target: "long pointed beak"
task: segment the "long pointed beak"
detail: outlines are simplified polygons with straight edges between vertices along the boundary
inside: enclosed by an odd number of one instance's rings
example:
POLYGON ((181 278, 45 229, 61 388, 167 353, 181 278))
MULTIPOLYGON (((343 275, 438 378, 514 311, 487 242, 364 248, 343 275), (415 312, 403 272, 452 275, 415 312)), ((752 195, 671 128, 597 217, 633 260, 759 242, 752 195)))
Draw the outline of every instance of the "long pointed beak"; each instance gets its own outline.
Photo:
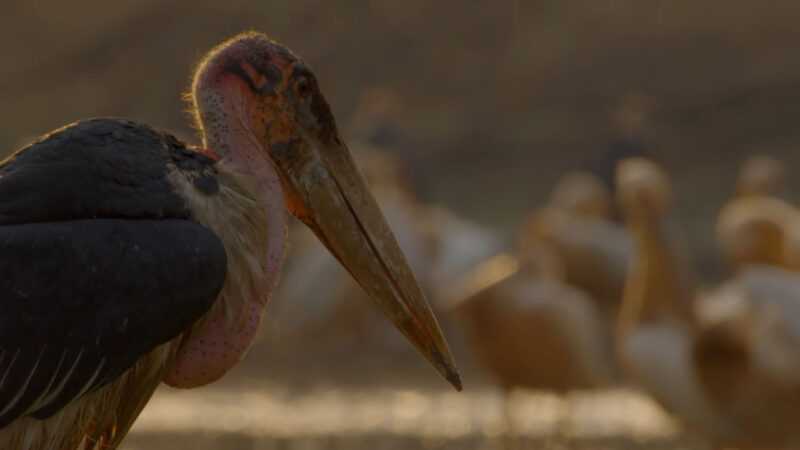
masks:
POLYGON ((329 250, 379 306, 386 315, 416 348, 457 390, 461 391, 461 380, 452 355, 434 315, 397 242, 364 179, 340 139, 333 147, 300 145, 294 148, 293 165, 283 168, 284 184, 290 184, 295 192, 287 192, 287 205, 294 216, 310 227, 329 250))

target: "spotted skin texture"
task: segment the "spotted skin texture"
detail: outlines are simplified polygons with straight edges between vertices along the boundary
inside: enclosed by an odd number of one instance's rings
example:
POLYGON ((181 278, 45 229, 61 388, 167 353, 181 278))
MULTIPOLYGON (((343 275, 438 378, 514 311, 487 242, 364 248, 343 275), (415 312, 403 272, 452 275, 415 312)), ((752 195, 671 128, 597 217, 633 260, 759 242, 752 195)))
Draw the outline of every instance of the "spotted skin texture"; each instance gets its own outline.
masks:
POLYGON ((252 302, 248 305, 240 305, 247 311, 239 311, 236 315, 240 320, 236 321, 232 327, 227 317, 221 313, 213 314, 201 328, 191 334, 191 338, 182 344, 177 357, 163 380, 167 385, 177 388, 192 388, 206 385, 221 378, 237 364, 250 347, 259 327, 264 311, 264 304, 252 302))
MULTIPOLYGON (((188 199, 198 220, 215 230, 222 238, 230 255, 249 254, 262 255, 259 268, 231 269, 229 273, 250 273, 254 281, 251 289, 240 293, 235 290, 238 285, 248 286, 247 282, 229 282, 223 290, 220 301, 197 329, 187 335, 165 379, 166 383, 174 387, 189 388, 205 385, 221 377, 235 366, 251 345, 263 315, 265 305, 278 280, 286 249, 287 206, 291 207, 291 192, 286 190, 274 161, 266 156, 275 151, 288 151, 287 142, 295 132, 292 122, 294 101, 285 95, 292 73, 301 61, 286 49, 269 43, 266 37, 256 33, 242 36, 222 45, 224 54, 213 50, 200 64, 193 84, 191 100, 196 106, 198 124, 204 131, 204 147, 221 156, 223 164, 217 165, 221 179, 225 167, 248 176, 254 183, 253 197, 258 199, 261 210, 270 212, 263 218, 264 223, 255 228, 263 234, 245 232, 254 228, 244 224, 235 228, 247 236, 224 236, 230 227, 213 224, 213 217, 202 217, 205 200, 192 194, 185 181, 177 180, 183 197, 188 199), (255 136, 269 136, 270 148, 265 148, 255 136), (268 44, 270 51, 254 51, 253 46, 259 48, 268 44), (246 246, 237 243, 244 240, 251 243, 246 246)), ((230 268, 240 264, 229 257, 230 268)))
POLYGON ((285 244, 285 214, 265 214, 264 199, 259 196, 257 186, 248 179, 239 176, 224 162, 215 165, 220 189, 215 195, 209 196, 196 188, 191 177, 178 170, 170 170, 170 180, 192 211, 192 218, 213 230, 225 246, 228 257, 228 277, 218 300, 202 320, 187 333, 180 347, 176 358, 171 363, 164 380, 170 387, 191 388, 202 386, 218 379, 234 367, 245 354, 252 342, 263 315, 263 310, 281 265, 285 244), (278 252, 278 258, 270 258, 270 251, 278 252))

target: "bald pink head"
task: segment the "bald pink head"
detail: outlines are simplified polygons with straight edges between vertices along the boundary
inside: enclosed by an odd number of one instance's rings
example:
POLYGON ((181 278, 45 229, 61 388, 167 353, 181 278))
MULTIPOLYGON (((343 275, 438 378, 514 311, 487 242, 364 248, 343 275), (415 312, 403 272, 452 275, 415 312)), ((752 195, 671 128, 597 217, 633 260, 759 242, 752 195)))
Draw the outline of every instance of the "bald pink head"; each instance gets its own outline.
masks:
POLYGON ((249 32, 235 37, 212 50, 200 63, 193 79, 191 98, 207 146, 263 187, 269 216, 279 213, 275 192, 282 192, 285 206, 294 216, 311 228, 326 247, 370 295, 394 323, 429 361, 456 386, 460 386, 460 380, 447 344, 424 296, 379 208, 339 134, 329 106, 318 87, 316 79, 302 60, 285 47, 259 33, 249 32))

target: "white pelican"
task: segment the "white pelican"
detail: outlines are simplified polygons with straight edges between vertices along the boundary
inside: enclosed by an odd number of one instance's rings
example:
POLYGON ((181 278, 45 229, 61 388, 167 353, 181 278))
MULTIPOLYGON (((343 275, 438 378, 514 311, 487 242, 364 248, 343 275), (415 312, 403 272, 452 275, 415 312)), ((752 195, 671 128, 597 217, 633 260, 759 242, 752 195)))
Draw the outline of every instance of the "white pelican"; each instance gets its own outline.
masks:
POLYGON ((617 173, 618 196, 635 240, 636 249, 626 289, 616 338, 618 355, 626 372, 669 411, 677 416, 691 429, 703 435, 715 446, 761 447, 794 445, 798 436, 796 425, 800 381, 797 360, 799 346, 789 331, 797 328, 796 305, 775 317, 777 303, 764 293, 753 290, 751 281, 741 280, 714 293, 697 306, 690 266, 676 244, 673 223, 669 222, 673 190, 667 175, 653 163, 639 157, 620 162, 617 173))

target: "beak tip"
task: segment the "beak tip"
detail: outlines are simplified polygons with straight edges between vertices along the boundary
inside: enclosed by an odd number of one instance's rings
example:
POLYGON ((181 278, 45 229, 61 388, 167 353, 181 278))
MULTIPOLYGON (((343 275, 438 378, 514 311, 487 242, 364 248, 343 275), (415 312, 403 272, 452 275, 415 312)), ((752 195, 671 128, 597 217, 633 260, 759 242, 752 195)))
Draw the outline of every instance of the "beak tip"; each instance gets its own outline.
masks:
POLYGON ((446 354, 436 350, 434 354, 433 367, 459 392, 461 392, 463 388, 460 374, 448 349, 446 349, 446 354))
POLYGON ((456 369, 448 374, 447 379, 453 386, 456 390, 456 391, 461 392, 463 388, 462 383, 462 381, 460 375, 456 369))

